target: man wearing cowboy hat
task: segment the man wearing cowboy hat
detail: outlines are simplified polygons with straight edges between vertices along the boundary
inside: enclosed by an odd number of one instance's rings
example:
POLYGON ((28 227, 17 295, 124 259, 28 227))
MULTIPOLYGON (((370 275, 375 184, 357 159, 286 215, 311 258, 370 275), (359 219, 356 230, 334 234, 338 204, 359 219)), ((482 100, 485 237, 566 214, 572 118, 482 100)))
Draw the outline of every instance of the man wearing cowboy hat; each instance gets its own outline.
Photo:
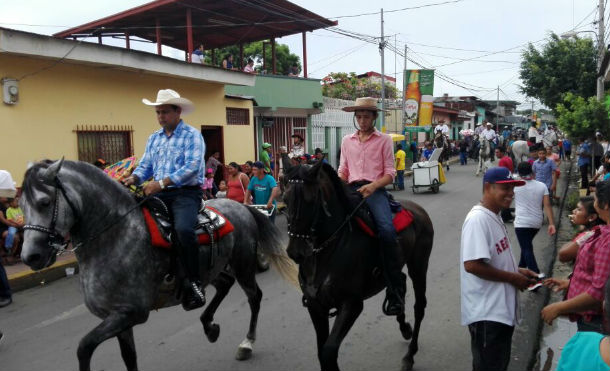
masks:
POLYGON ((303 146, 304 140, 304 138, 299 134, 294 134, 290 137, 293 139, 293 145, 289 154, 288 155, 289 158, 297 158, 301 157, 305 155, 305 151, 303 146))
POLYGON ((438 123, 434 130, 435 133, 441 132, 443 135, 448 136, 449 134, 449 128, 445 122, 446 121, 441 119, 438 123))
POLYGON ((402 266, 396 232, 393 225, 392 215, 385 186, 392 183, 396 174, 392 140, 390 136, 375 129, 374 122, 380 110, 376 106, 377 98, 366 98, 357 98, 355 105, 342 108, 347 112, 354 112, 358 130, 353 134, 345 136, 342 141, 341 149, 340 164, 338 172, 341 179, 349 184, 350 188, 359 192, 366 200, 378 228, 380 241, 382 246, 383 261, 387 288, 386 295, 388 300, 387 315, 397 315, 404 312, 404 297, 406 289, 406 277, 402 272, 402 266))
POLYGON ((486 128, 481 132, 481 136, 485 138, 489 141, 491 148, 490 160, 494 162, 494 156, 496 144, 496 140, 497 136, 495 132, 492 127, 492 123, 491 122, 487 122, 486 124, 486 128))
POLYGON ((183 122, 180 115, 190 113, 194 107, 191 101, 182 97, 171 89, 159 90, 155 103, 143 98, 143 104, 155 107, 157 119, 162 128, 155 132, 149 137, 144 154, 139 165, 130 176, 122 182, 127 186, 140 183, 151 178, 153 179, 144 187, 144 194, 149 195, 155 194, 167 204, 173 215, 174 229, 177 235, 179 256, 186 275, 188 289, 185 291, 182 302, 184 309, 190 310, 203 306, 205 302, 205 297, 201 287, 199 268, 198 242, 195 230, 199 208, 201 203, 205 164, 204 160, 205 142, 199 131, 183 122))

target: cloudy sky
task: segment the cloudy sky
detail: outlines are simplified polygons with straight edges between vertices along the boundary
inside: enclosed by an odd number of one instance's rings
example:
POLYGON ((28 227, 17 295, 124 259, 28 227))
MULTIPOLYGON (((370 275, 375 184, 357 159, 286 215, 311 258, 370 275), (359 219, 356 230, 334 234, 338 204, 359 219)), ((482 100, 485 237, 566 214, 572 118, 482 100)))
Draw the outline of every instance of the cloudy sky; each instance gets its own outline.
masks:
MULTIPOLYGON (((451 83, 436 77, 434 94, 438 96, 447 93, 451 95, 476 95, 484 99, 496 99, 496 88, 500 85, 500 99, 511 99, 524 103, 527 99, 519 93, 518 71, 522 48, 530 42, 542 46, 551 31, 560 34, 571 30, 584 31, 597 30, 597 0, 411 0, 407 1, 389 0, 364 1, 360 0, 291 0, 297 4, 325 17, 339 21, 338 28, 376 37, 380 36, 380 14, 351 17, 346 16, 379 12, 382 7, 385 13, 385 34, 392 47, 402 51, 408 46, 408 57, 428 68, 432 68, 453 82, 451 83), (431 4, 436 5, 414 9, 398 10, 431 4)), ((145 0, 111 0, 86 2, 70 0, 22 0, 18 2, 0 1, 0 27, 18 29, 44 34, 50 34, 97 19, 149 2, 145 0)), ((381 71, 381 62, 377 45, 323 30, 308 34, 308 68, 310 77, 322 78, 330 72, 352 72, 381 71)), ((403 58, 386 49, 385 58, 386 75, 398 74, 398 85, 402 83, 403 58)), ((279 38, 280 43, 288 44, 293 52, 302 55, 301 35, 279 38)), ((582 32, 578 37, 595 37, 592 32, 582 32)), ((419 68, 413 62, 407 62, 407 68, 419 68)), ((152 49, 152 45, 144 46, 152 49)))

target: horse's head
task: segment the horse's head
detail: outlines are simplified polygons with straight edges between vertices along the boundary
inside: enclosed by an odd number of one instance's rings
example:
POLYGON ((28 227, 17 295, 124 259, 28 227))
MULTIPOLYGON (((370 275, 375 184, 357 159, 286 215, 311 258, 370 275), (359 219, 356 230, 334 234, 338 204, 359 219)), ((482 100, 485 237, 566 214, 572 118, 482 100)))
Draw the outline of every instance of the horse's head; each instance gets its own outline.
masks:
POLYGON ((24 227, 24 240, 21 255, 22 260, 34 270, 42 269, 54 263, 58 251, 66 245, 66 237, 77 220, 77 212, 73 203, 68 197, 59 176, 63 163, 63 158, 55 162, 47 161, 35 164, 26 172, 23 184, 20 205, 24 212, 26 223, 24 227))
POLYGON ((341 187, 341 181, 330 165, 319 162, 315 166, 303 165, 292 167, 287 174, 287 186, 284 198, 288 211, 288 226, 289 242, 287 250, 288 255, 296 262, 300 264, 304 259, 314 254, 318 245, 324 242, 327 237, 328 225, 326 224, 331 214, 329 210, 329 201, 334 197, 338 196, 337 186, 341 187))

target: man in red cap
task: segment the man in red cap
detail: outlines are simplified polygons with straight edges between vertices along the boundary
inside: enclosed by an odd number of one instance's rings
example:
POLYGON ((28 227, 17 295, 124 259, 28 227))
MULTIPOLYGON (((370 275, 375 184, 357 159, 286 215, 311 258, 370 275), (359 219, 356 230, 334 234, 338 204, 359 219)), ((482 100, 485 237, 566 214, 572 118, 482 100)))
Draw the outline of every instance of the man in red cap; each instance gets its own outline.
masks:
POLYGON ((471 349, 473 357, 473 370, 506 370, 509 364, 512 338, 514 327, 519 321, 519 307, 517 290, 523 290, 535 282, 536 274, 525 268, 518 268, 512 253, 510 242, 506 228, 499 214, 501 210, 509 207, 514 197, 514 187, 524 185, 525 181, 513 179, 509 170, 503 167, 493 167, 486 171, 483 181, 483 196, 480 204, 474 206, 468 214, 462 227, 461 246, 461 324, 468 327, 471 337, 471 349))

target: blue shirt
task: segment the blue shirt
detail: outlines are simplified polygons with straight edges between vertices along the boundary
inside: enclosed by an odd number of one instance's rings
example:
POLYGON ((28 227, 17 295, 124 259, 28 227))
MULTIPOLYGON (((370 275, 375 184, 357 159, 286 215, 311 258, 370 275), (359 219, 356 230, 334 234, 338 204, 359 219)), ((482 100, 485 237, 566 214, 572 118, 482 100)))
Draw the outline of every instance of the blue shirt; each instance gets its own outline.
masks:
MULTIPOLYGON (((271 175, 266 174, 263 179, 253 176, 250 181, 247 189, 250 190, 253 196, 253 203, 256 204, 266 205, 272 193, 273 188, 277 186, 275 179, 271 175)), ((272 204, 276 205, 276 201, 274 199, 272 204)))
POLYGON ((577 332, 566 344, 562 350, 560 359, 556 371, 609 371, 610 367, 605 363, 600 353, 600 344, 605 335, 594 332, 577 332))
POLYGON ((427 160, 429 160, 430 156, 431 156, 434 150, 432 149, 425 149, 423 152, 423 157, 427 160))
POLYGON ((572 146, 571 142, 567 139, 564 139, 563 142, 563 149, 566 151, 571 151, 571 146, 572 146))
POLYGON ((152 178, 157 181, 169 177, 176 187, 203 185, 205 165, 204 157, 205 151, 205 144, 202 134, 196 129, 186 124, 181 120, 173 132, 168 137, 165 133, 163 128, 155 132, 149 137, 144 154, 139 165, 133 173, 141 182, 152 178))
POLYGON ((591 158, 591 153, 589 144, 585 142, 581 144, 578 150, 579 157, 578 158, 578 167, 590 164, 591 158))
POLYGON ((553 160, 547 158, 544 163, 537 159, 532 165, 532 169, 535 174, 535 179, 543 183, 550 189, 552 182, 552 178, 553 172, 558 168, 553 160))

